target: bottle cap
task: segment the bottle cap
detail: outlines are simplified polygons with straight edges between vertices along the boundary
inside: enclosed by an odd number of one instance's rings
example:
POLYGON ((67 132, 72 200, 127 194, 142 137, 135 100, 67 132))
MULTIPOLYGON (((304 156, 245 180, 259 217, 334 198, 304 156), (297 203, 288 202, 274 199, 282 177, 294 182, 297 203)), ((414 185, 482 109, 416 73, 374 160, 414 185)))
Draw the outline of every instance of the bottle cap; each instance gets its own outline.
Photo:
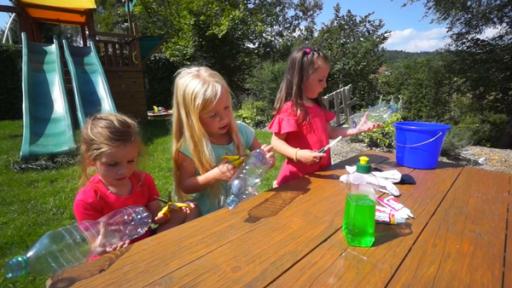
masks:
POLYGON ((362 156, 360 157, 359 158, 359 163, 357 163, 356 168, 356 172, 365 174, 369 174, 371 171, 371 165, 368 163, 369 159, 367 156, 362 156))

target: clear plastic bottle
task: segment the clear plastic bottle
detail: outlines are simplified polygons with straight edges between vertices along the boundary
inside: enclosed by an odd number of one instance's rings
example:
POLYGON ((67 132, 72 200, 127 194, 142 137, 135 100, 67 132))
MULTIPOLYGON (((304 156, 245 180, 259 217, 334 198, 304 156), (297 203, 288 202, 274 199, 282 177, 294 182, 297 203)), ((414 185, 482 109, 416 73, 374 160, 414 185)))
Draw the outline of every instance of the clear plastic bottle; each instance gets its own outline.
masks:
POLYGON ((365 113, 368 112, 367 119, 372 122, 381 124, 385 122, 390 119, 393 114, 398 112, 399 106, 393 102, 389 103, 380 103, 376 105, 371 107, 366 111, 359 112, 350 116, 350 126, 353 128, 357 127, 365 113))
POLYGON ((344 220, 342 230, 347 242, 350 246, 367 247, 371 247, 375 239, 375 221, 376 199, 375 191, 371 185, 367 184, 363 174, 367 174, 371 172, 371 167, 366 156, 361 156, 356 167, 356 172, 349 175, 349 190, 345 203, 344 220))
POLYGON ((226 202, 226 206, 230 209, 234 208, 238 203, 248 198, 258 194, 257 188, 261 181, 261 179, 266 171, 270 168, 270 164, 266 157, 266 153, 261 149, 258 149, 251 152, 246 160, 238 170, 228 184, 229 188, 228 196, 226 202))
POLYGON ((105 252, 105 249, 135 238, 145 233, 151 223, 152 217, 150 213, 143 207, 139 206, 129 206, 113 211, 106 215, 95 221, 87 220, 67 226, 48 232, 40 238, 32 248, 24 255, 16 256, 6 263, 4 271, 7 279, 21 276, 30 272, 36 275, 49 275, 60 271, 65 268, 79 264, 85 261, 88 257, 105 252))

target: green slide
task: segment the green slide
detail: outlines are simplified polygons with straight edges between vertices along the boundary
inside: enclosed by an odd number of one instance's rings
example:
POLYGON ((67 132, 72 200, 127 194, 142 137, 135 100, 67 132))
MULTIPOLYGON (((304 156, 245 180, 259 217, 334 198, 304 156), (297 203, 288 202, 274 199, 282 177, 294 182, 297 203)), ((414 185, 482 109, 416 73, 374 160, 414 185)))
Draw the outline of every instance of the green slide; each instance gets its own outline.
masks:
POLYGON ((29 42, 25 33, 22 33, 22 79, 23 101, 23 137, 20 155, 22 159, 26 159, 44 155, 62 154, 73 151, 76 147, 73 136, 72 124, 68 107, 64 85, 58 44, 56 40, 51 44, 42 44, 29 42))
POLYGON ((71 76, 72 81, 77 113, 80 127, 83 126, 87 118, 97 113, 104 112, 116 112, 115 104, 112 98, 107 79, 104 72, 96 50, 94 44, 88 47, 77 47, 69 45, 64 39, 64 49, 66 60, 71 76))

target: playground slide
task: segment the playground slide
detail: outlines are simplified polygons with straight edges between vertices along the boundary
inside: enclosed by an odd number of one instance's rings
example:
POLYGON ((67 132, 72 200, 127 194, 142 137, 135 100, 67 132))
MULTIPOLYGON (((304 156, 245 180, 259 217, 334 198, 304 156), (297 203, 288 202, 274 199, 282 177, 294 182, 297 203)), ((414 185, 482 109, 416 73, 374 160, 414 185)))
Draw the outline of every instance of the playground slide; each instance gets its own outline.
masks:
POLYGON ((62 154, 72 151, 76 148, 73 136, 72 124, 68 107, 64 85, 58 44, 56 40, 51 44, 30 43, 23 32, 22 37, 22 80, 23 102, 23 136, 20 157, 24 159, 45 155, 62 154))
POLYGON ((108 83, 96 50, 93 43, 88 47, 77 47, 69 45, 64 39, 64 49, 66 60, 71 76, 78 118, 81 128, 89 116, 102 112, 117 112, 113 101, 108 83))

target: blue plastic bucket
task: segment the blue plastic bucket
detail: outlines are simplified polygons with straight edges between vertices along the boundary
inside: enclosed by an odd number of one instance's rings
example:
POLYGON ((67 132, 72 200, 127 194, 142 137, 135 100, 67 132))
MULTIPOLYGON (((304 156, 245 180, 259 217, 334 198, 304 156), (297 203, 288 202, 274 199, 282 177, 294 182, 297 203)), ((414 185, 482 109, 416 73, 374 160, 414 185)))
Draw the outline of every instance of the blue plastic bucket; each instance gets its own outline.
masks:
POLYGON ((398 165, 419 169, 436 169, 440 153, 445 136, 451 127, 450 125, 439 123, 423 122, 403 121, 394 123, 396 135, 395 139, 396 153, 396 161, 398 165))

